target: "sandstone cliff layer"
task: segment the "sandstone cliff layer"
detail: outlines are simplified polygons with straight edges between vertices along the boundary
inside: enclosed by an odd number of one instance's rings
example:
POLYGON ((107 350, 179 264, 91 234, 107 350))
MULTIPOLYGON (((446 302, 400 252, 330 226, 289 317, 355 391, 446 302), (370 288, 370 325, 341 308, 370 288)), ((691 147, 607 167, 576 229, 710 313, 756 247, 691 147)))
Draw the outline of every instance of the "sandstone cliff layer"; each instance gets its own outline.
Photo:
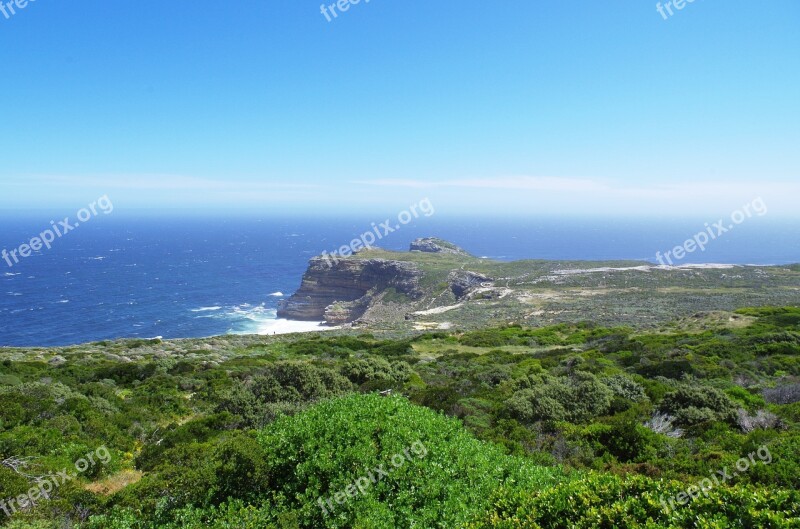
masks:
POLYGON ((374 298, 390 288, 415 300, 423 295, 418 284, 422 274, 415 263, 382 259, 342 259, 335 261, 317 256, 311 260, 308 268, 303 277, 300 289, 288 299, 281 302, 277 314, 279 318, 309 321, 324 321, 330 324, 339 324, 352 322, 360 318, 369 307, 374 298))

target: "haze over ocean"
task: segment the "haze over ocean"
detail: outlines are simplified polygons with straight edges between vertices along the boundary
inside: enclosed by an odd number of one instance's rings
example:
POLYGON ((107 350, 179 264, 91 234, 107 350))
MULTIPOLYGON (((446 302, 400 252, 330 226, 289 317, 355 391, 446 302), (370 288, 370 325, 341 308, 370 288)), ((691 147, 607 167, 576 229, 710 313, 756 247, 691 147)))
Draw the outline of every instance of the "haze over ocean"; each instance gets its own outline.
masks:
MULTIPOLYGON (((309 259, 325 251, 330 253, 368 230, 379 218, 323 219, 269 218, 205 219, 136 219, 102 215, 54 242, 52 249, 40 251, 12 267, 0 261, 0 346, 55 346, 126 337, 199 337, 229 333, 271 333, 276 329, 275 310, 279 300, 297 290, 309 259)), ((404 251, 416 237, 437 236, 454 242, 475 255, 504 260, 533 259, 604 260, 631 259, 655 261, 655 253, 673 248, 703 229, 707 219, 682 221, 580 218, 567 219, 540 218, 519 219, 447 218, 434 216, 416 220, 382 239, 377 246, 404 251)), ((800 223, 778 223, 768 218, 753 217, 709 244, 705 252, 690 253, 680 263, 783 264, 800 261, 800 223)), ((14 249, 48 226, 39 218, 4 218, 0 248, 14 249)))

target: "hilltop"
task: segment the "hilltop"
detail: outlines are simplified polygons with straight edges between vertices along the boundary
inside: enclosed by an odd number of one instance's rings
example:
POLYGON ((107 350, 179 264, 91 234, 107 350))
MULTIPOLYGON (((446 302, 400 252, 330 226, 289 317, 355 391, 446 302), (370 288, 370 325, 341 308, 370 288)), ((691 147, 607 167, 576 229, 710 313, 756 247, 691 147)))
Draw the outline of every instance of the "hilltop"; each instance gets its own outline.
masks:
POLYGON ((513 323, 534 326, 590 320, 602 324, 622 324, 645 328, 703 311, 730 311, 742 306, 791 305, 800 303, 800 269, 797 265, 785 266, 703 265, 659 266, 643 261, 567 261, 527 260, 504 262, 475 257, 451 242, 435 238, 424 238, 412 242, 408 252, 397 252, 374 248, 362 250, 350 256, 335 259, 316 257, 311 260, 298 291, 281 305, 278 315, 289 319, 325 321, 329 324, 404 331, 458 328, 470 329, 484 326, 513 323))

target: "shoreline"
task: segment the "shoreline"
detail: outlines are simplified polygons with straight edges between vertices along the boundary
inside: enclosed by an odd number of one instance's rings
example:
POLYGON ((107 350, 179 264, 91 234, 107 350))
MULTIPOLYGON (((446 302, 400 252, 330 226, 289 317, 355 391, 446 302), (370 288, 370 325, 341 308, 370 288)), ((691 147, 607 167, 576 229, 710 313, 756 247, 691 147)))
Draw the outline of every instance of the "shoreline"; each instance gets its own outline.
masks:
POLYGON ((277 335, 325 331, 337 329, 341 327, 328 326, 323 322, 290 320, 282 318, 278 318, 260 322, 256 333, 258 335, 277 335))

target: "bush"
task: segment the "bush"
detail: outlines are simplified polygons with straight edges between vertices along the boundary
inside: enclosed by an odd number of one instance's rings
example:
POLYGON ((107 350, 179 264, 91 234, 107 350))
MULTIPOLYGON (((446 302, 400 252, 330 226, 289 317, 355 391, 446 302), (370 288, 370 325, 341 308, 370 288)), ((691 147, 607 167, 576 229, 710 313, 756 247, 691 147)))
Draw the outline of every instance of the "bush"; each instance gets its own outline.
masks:
POLYGON ((346 378, 332 370, 315 366, 310 364, 296 363, 292 362, 277 364, 266 369, 264 373, 253 378, 249 388, 261 402, 301 402, 314 401, 342 394, 353 390, 352 385, 346 378))
POLYGON ((654 432, 640 424, 633 413, 626 413, 608 420, 608 428, 602 430, 599 436, 599 440, 608 452, 621 462, 646 462, 655 459, 658 447, 661 443, 654 432))
POLYGON ((21 379, 16 376, 12 375, 0 375, 0 386, 14 386, 19 385, 22 383, 21 379))
POLYGON ((0 465, 0 499, 13 498, 28 491, 32 486, 27 479, 18 473, 8 468, 4 465, 0 465))
POLYGON ((238 435, 230 439, 226 440, 217 447, 214 454, 214 459, 216 463, 216 486, 212 500, 216 503, 221 503, 229 499, 240 499, 253 502, 266 494, 268 490, 267 462, 265 453, 255 438, 245 435, 238 435))
POLYGON ((296 416, 280 418, 260 434, 259 439, 266 456, 276 510, 296 513, 300 528, 321 528, 369 527, 374 528, 457 527, 487 505, 488 496, 501 483, 515 483, 525 487, 540 487, 552 481, 554 472, 538 468, 522 460, 503 455, 499 449, 471 438, 457 420, 445 418, 430 410, 413 405, 401 397, 384 398, 374 395, 355 395, 322 403, 296 416), (318 503, 319 498, 329 498, 382 465, 391 473, 342 505, 335 504, 335 514, 326 517, 318 503), (413 445, 425 448, 396 469, 391 458, 406 451, 413 445))
POLYGON ((766 402, 777 404, 791 404, 796 402, 800 402, 800 383, 793 383, 778 386, 774 388, 765 389, 763 392, 763 396, 766 402))
POLYGON ((623 375, 614 375, 614 376, 603 379, 603 383, 617 396, 637 403, 647 399, 647 395, 643 386, 631 379, 623 375))
POLYGON ((741 408, 737 412, 737 423, 743 432, 748 433, 757 429, 772 429, 781 427, 782 423, 777 415, 765 410, 759 410, 753 415, 751 415, 741 408))
POLYGON ((507 409, 512 416, 523 422, 532 422, 540 420, 582 422, 601 415, 609 409, 613 394, 611 390, 590 373, 576 372, 570 377, 533 376, 520 380, 517 387, 525 388, 516 392, 506 402, 507 409))
POLYGON ((644 426, 655 433, 672 438, 679 438, 683 436, 684 431, 674 425, 675 418, 666 414, 655 412, 653 416, 644 423, 644 426))
POLYGON ((675 481, 656 481, 642 476, 622 477, 611 474, 590 473, 581 478, 560 484, 552 488, 533 491, 507 488, 497 492, 492 500, 492 510, 468 526, 469 529, 562 529, 628 528, 632 529, 735 528, 772 528, 799 527, 800 507, 800 491, 775 489, 769 491, 747 487, 722 487, 710 489, 708 496, 699 493, 697 498, 682 506, 668 501, 687 489, 688 484, 675 481))
POLYGON ((351 382, 360 386, 368 382, 385 382, 391 384, 403 382, 408 379, 411 373, 411 369, 407 362, 390 362, 383 358, 379 357, 368 357, 370 358, 352 360, 343 366, 341 370, 342 374, 350 380, 351 382))
POLYGON ((733 423, 735 417, 736 407, 730 398, 724 393, 716 388, 696 385, 697 386, 684 386, 673 392, 666 394, 659 407, 662 412, 676 416, 676 422, 681 425, 690 426, 711 421, 723 421, 733 423))

